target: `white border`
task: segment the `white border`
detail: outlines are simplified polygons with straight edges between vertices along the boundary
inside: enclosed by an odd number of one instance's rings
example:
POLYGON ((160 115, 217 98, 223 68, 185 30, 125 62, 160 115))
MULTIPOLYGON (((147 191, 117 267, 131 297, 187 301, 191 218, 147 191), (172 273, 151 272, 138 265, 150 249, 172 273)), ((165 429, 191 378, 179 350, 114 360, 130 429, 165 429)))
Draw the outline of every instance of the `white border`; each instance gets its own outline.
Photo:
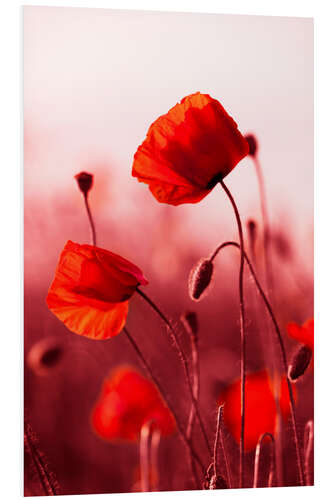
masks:
MULTIPOLYGON (((329 498, 332 487, 332 407, 331 403, 332 357, 332 323, 329 318, 332 307, 332 267, 330 258, 333 254, 332 219, 332 146, 333 142, 332 103, 333 84, 332 69, 332 10, 330 0, 314 1, 281 0, 275 2, 264 0, 187 0, 122 0, 58 1, 54 0, 50 2, 36 1, 37 5, 156 10, 188 12, 204 12, 309 17, 315 17, 315 147, 315 261, 316 279, 315 283, 316 353, 316 436, 315 440, 316 486, 312 488, 294 488, 263 490, 201 492, 181 492, 182 499, 202 495, 223 495, 228 498, 280 498, 281 494, 287 498, 329 498)), ((21 130, 20 115, 22 89, 21 82, 21 38, 20 5, 30 5, 34 3, 10 0, 1 2, 1 23, 0 36, 1 58, 0 103, 1 205, 1 301, 1 335, 2 339, 0 368, 1 372, 1 425, 0 466, 1 476, 0 487, 1 497, 6 499, 19 498, 22 491, 22 436, 21 427, 22 405, 22 258, 23 252, 22 217, 21 130)), ((173 499, 175 493, 156 493, 146 497, 151 500, 158 495, 173 499)), ((98 499, 100 495, 86 495, 79 497, 91 500, 98 499)), ((147 494, 136 494, 138 499, 147 494)), ((130 496, 122 494, 121 499, 130 496)), ((120 496, 113 494, 112 499, 120 496)))

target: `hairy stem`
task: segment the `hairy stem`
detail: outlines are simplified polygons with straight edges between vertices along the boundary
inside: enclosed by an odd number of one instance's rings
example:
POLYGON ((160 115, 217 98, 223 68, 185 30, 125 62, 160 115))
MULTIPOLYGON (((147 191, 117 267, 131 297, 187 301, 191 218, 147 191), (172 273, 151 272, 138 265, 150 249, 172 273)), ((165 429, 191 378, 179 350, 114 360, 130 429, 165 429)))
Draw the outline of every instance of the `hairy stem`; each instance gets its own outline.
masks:
POLYGON ((220 183, 228 198, 232 206, 236 220, 238 229, 241 253, 240 256, 239 281, 239 291, 240 313, 240 332, 241 354, 241 401, 241 422, 240 445, 239 472, 239 487, 242 488, 244 481, 244 446, 245 424, 245 393, 246 371, 246 347, 245 324, 244 290, 243 284, 244 268, 244 240, 241 220, 237 206, 231 193, 222 180, 221 179, 220 183))
POLYGON ((95 246, 96 246, 96 231, 94 222, 90 208, 88 200, 88 193, 84 193, 83 195, 86 209, 89 221, 91 233, 91 237, 92 245, 95 246))
MULTIPOLYGON (((288 368, 286 352, 281 332, 279 327, 271 305, 259 282, 250 260, 244 250, 243 251, 244 257, 246 261, 257 288, 263 300, 274 327, 280 348, 284 372, 286 376, 287 380, 288 389, 290 405, 294 438, 297 458, 297 463, 300 485, 304 485, 304 475, 299 442, 296 425, 296 420, 295 403, 291 383, 288 376, 288 368)), ((236 242, 228 241, 220 245, 214 252, 211 257, 211 261, 215 258, 219 251, 228 246, 234 246, 241 250, 240 245, 236 242)))
POLYGON ((141 487, 141 492, 147 492, 151 491, 150 478, 151 474, 150 473, 150 454, 149 450, 150 446, 149 441, 150 441, 151 427, 153 423, 152 421, 144 423, 141 429, 140 436, 140 465, 141 487))
POLYGON ((223 421, 223 404, 218 409, 216 428, 214 447, 214 451, 213 464, 214 475, 217 476, 218 474, 218 445, 220 440, 227 475, 228 487, 231 488, 231 477, 229 463, 226 452, 224 444, 224 439, 222 427, 223 421))
POLYGON ((192 385, 191 380, 189 368, 187 359, 181 346, 179 342, 177 333, 170 322, 164 314, 154 302, 153 302, 138 286, 136 290, 143 298, 161 318, 167 326, 173 344, 175 345, 181 360, 185 375, 185 379, 188 387, 191 398, 192 403, 195 409, 197 418, 208 450, 211 455, 211 449, 208 438, 201 416, 197 401, 194 394, 192 385))
POLYGON ((271 261, 270 248, 271 236, 270 232, 270 228, 267 205, 266 193, 264 179, 260 162, 256 156, 254 156, 253 159, 255 166, 259 189, 260 202, 264 233, 264 262, 265 268, 266 286, 268 291, 268 295, 273 294, 274 284, 274 279, 271 261))
POLYGON ((176 413, 173 408, 171 401, 167 394, 163 389, 159 381, 153 372, 151 368, 143 354, 138 345, 126 327, 125 326, 123 330, 132 346, 136 352, 142 363, 152 380, 155 384, 166 403, 173 415, 181 437, 184 443, 190 452, 193 457, 197 462, 200 466, 203 472, 206 472, 202 462, 200 458, 194 449, 190 440, 187 438, 186 433, 176 413))
POLYGON ((153 429, 151 439, 151 463, 152 479, 151 477, 152 485, 152 491, 158 491, 159 489, 159 474, 158 457, 158 453, 161 434, 159 430, 160 429, 153 429))
POLYGON ((306 425, 304 435, 304 445, 305 467, 305 482, 306 486, 312 486, 311 476, 311 472, 310 474, 311 468, 310 463, 312 451, 313 451, 314 429, 313 420, 309 420, 306 425))
MULTIPOLYGON (((264 268, 265 284, 268 296, 272 304, 274 305, 274 279, 271 254, 271 233, 268 212, 266 192, 264 178, 261 165, 257 156, 258 155, 254 155, 253 160, 255 167, 259 190, 260 203, 264 237, 264 268)), ((278 380, 276 372, 279 362, 272 337, 273 333, 269 327, 270 340, 269 345, 269 350, 273 360, 273 366, 274 370, 273 375, 273 382, 274 396, 276 401, 277 415, 276 431, 277 435, 277 439, 275 444, 277 476, 277 484, 278 486, 282 485, 283 479, 282 480, 283 469, 282 465, 281 420, 281 414, 278 401, 278 394, 279 390, 278 385, 278 380)))
MULTIPOLYGON (((197 402, 199 398, 199 360, 197 340, 197 336, 193 333, 192 329, 188 326, 186 322, 183 322, 183 325, 186 331, 190 338, 191 343, 192 361, 193 388, 194 396, 197 402)), ((195 419, 195 408, 192 402, 190 410, 189 418, 186 431, 186 435, 189 440, 191 440, 192 436, 193 427, 195 419)), ((192 471, 193 480, 195 481, 197 489, 200 489, 200 481, 197 472, 196 468, 195 463, 192 456, 190 456, 191 467, 192 471)))
POLYGON ((268 487, 272 486, 275 465, 274 462, 274 457, 275 439, 271 433, 265 432, 267 433, 262 434, 259 439, 256 447, 255 456, 254 473, 253 488, 258 488, 259 472, 260 459, 263 440, 267 437, 271 440, 270 468, 268 479, 268 487))
POLYGON ((37 473, 41 486, 44 491, 46 496, 53 496, 57 495, 57 486, 54 480, 49 473, 47 467, 44 462, 44 460, 36 445, 32 432, 30 425, 24 421, 24 441, 28 452, 32 460, 34 468, 37 473))
POLYGON ((220 438, 223 457, 225 463, 228 485, 229 488, 232 488, 231 473, 229 462, 226 451, 224 442, 223 427, 223 406, 222 404, 219 408, 219 424, 221 429, 220 432, 220 438))

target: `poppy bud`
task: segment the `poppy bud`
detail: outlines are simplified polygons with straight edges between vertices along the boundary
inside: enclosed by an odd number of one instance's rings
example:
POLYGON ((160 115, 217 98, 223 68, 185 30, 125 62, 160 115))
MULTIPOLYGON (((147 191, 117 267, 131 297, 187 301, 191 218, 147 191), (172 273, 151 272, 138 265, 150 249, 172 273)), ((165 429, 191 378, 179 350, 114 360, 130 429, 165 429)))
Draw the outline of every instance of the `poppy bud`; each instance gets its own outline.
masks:
POLYGON ((27 361, 31 369, 38 375, 47 375, 51 369, 57 366, 63 355, 63 348, 59 343, 52 339, 47 338, 39 341, 33 345, 28 354, 27 361))
POLYGON ((307 345, 302 345, 296 352, 289 366, 288 375, 289 379, 293 382, 297 381, 305 372, 307 368, 310 363, 312 356, 312 351, 307 345))
POLYGON ((247 228, 250 235, 251 239, 255 239, 256 237, 257 229, 257 225, 255 221, 253 219, 249 219, 247 222, 247 228))
POLYGON ((197 265, 192 269, 189 279, 189 294, 192 300, 198 301, 201 296, 211 282, 213 271, 213 264, 211 260, 207 259, 201 259, 197 265))
POLYGON ((256 156, 258 145, 257 141, 254 135, 253 134, 249 134, 245 136, 245 138, 247 142, 249 147, 249 151, 248 155, 253 157, 256 156))
POLYGON ((181 320, 186 330, 187 331, 191 334, 192 334, 195 339, 197 339, 198 329, 198 321, 196 313, 192 311, 187 311, 181 315, 181 320))
POLYGON ((213 474, 213 464, 211 464, 208 468, 204 477, 203 484, 203 489, 205 490, 222 489, 227 489, 228 487, 227 483, 224 478, 220 475, 217 475, 213 474))
POLYGON ((222 476, 218 475, 213 475, 211 479, 210 478, 209 488, 210 490, 221 489, 226 489, 228 488, 227 484, 225 480, 222 476))
POLYGON ((89 192, 92 187, 93 183, 93 175, 85 172, 81 172, 78 174, 74 176, 77 181, 80 190, 85 196, 89 192))

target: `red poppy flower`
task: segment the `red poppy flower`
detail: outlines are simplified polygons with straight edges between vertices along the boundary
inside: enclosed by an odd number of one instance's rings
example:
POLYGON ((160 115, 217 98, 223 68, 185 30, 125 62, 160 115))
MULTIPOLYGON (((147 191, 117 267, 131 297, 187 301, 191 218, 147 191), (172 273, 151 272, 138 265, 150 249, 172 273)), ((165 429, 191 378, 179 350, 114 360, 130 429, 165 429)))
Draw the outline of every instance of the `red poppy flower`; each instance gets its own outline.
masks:
POLYGON ((47 304, 50 310, 73 332, 94 339, 105 339, 117 335, 122 329, 126 320, 128 309, 128 301, 135 291, 138 285, 147 285, 147 281, 138 267, 120 256, 103 249, 89 245, 81 245, 68 240, 61 254, 55 274, 54 280, 49 289, 47 297, 47 304))
POLYGON ((150 126, 146 138, 135 154, 132 171, 132 175, 148 185, 152 193, 159 202, 175 205, 198 202, 208 194, 218 181, 225 177, 236 165, 243 158, 248 154, 249 147, 247 142, 239 131, 236 124, 219 102, 208 95, 197 92, 184 98, 164 115, 160 117, 150 126))
POLYGON ((301 326, 293 322, 288 323, 287 328, 287 332, 289 336, 301 343, 309 347, 313 352, 314 346, 314 319, 309 319, 301 326))
POLYGON ((138 439, 143 424, 152 420, 160 431, 162 435, 170 435, 175 429, 175 423, 174 418, 170 411, 165 404, 155 385, 149 380, 145 378, 135 370, 129 367, 120 367, 115 370, 105 379, 100 396, 92 412, 92 426, 95 432, 101 437, 107 440, 121 439, 125 440, 134 441, 138 439))
MULTIPOLYGON (((259 438, 263 433, 268 432, 274 434, 275 430, 277 414, 275 401, 273 393, 272 384, 266 371, 261 371, 247 375, 245 388, 246 392, 245 407, 245 428, 244 445, 246 452, 256 447, 259 438)), ((226 426, 237 442, 240 442, 241 421, 240 408, 241 386, 240 379, 239 379, 222 392, 218 400, 219 405, 224 404, 224 421, 226 426)), ((281 413, 284 419, 288 419, 290 412, 288 386, 285 377, 281 379, 280 400, 280 407, 281 413)))

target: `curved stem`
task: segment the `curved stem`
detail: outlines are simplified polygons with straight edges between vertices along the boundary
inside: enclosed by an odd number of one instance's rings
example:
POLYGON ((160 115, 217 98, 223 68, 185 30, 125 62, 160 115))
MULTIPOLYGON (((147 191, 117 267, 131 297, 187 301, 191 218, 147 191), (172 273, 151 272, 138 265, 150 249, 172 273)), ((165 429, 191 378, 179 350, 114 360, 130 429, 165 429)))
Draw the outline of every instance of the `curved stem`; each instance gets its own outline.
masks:
POLYGON ((197 401, 193 392, 189 368, 187 359, 181 346, 179 342, 177 334, 175 330, 170 322, 164 314, 150 298, 138 287, 137 287, 136 291, 142 296, 144 300, 148 303, 164 322, 167 325, 172 342, 175 345, 181 360, 184 369, 186 382, 188 387, 192 402, 193 406, 194 406, 201 430, 208 450, 211 455, 211 449, 206 431, 202 420, 197 401))
POLYGON ((245 393, 246 371, 246 347, 245 324, 244 290, 243 289, 244 261, 244 241, 241 220, 237 206, 231 193, 222 180, 221 179, 220 183, 231 203, 236 218, 238 229, 241 253, 240 257, 239 280, 240 319, 241 354, 241 422, 240 445, 239 476, 239 487, 242 488, 244 481, 244 446, 245 424, 245 393))
POLYGON ((311 455, 313 448, 314 430, 313 421, 311 420, 309 421, 308 421, 305 428, 304 439, 304 444, 305 466, 305 480, 306 486, 311 486, 312 484, 311 478, 310 475, 310 463, 311 455))
POLYGON ((214 450, 213 465, 214 475, 217 476, 218 474, 217 466, 218 462, 218 445, 220 439, 221 444, 226 471, 227 475, 228 487, 231 488, 231 477, 229 463, 226 453, 222 429, 223 417, 223 404, 218 409, 216 428, 215 440, 214 445, 214 450))
MULTIPOLYGON (((193 393, 196 400, 198 402, 199 394, 199 374, 198 353, 197 342, 194 335, 190 333, 191 344, 192 358, 193 385, 193 393)), ((192 433, 195 415, 195 408, 192 402, 187 428, 187 435, 189 439, 192 433)))
POLYGON ((141 487, 141 492, 147 492, 151 491, 150 478, 149 442, 151 431, 152 421, 144 423, 141 429, 140 436, 140 465, 141 487))
MULTIPOLYGON (((272 265, 271 248, 271 233, 268 213, 265 183, 261 165, 257 155, 253 155, 253 159, 258 183, 262 222, 263 222, 263 231, 264 235, 263 239, 264 247, 264 268, 265 286, 267 291, 267 295, 274 306, 275 301, 274 292, 274 278, 272 265)), ((272 337, 273 333, 269 327, 269 339, 268 348, 273 360, 273 380, 274 396, 276 401, 277 415, 276 429, 277 435, 277 439, 275 444, 276 458, 276 464, 277 484, 282 486, 282 477, 283 473, 282 462, 281 424, 281 414, 278 402, 278 391, 279 391, 276 373, 279 363, 278 356, 276 352, 272 337)))
POLYGON ((264 179, 260 162, 256 156, 254 156, 253 159, 256 171, 258 181, 259 191, 261 210, 264 232, 264 260, 266 280, 266 286, 269 293, 272 293, 274 288, 274 279, 271 262, 270 249, 270 228, 268 214, 266 195, 264 179))
POLYGON ((152 479, 151 477, 152 485, 152 490, 154 491, 158 491, 159 487, 159 476, 158 457, 158 453, 161 434, 159 430, 155 428, 152 432, 151 441, 151 467, 152 479))
POLYGON ((267 437, 271 439, 272 446, 270 458, 270 470, 268 480, 268 486, 271 486, 274 472, 274 458, 273 460, 274 454, 275 440, 272 434, 268 432, 262 434, 259 439, 256 448, 255 454, 254 475, 253 488, 258 488, 259 470, 260 458, 263 440, 267 437))
MULTIPOLYGON (((286 352, 281 332, 270 303, 259 282, 250 260, 244 250, 243 251, 244 257, 260 294, 264 302, 269 315, 273 323, 277 338, 279 343, 283 365, 284 372, 286 376, 287 381, 290 404, 293 431, 297 458, 297 462, 300 485, 304 485, 304 476, 299 443, 296 426, 295 403, 291 383, 288 376, 288 368, 286 352)), ((228 241, 219 246, 212 255, 211 260, 215 258, 219 251, 228 246, 233 246, 240 249, 240 245, 236 242, 228 241)))
POLYGON ((201 460, 196 452, 193 447, 189 439, 187 438, 186 433, 178 417, 168 396, 164 391, 156 376, 154 374, 150 366, 146 360, 138 345, 126 327, 124 327, 123 330, 132 346, 136 352, 140 359, 143 365, 162 396, 173 415, 181 437, 184 443, 187 447, 194 459, 195 459, 205 473, 205 469, 201 460))
POLYGON ((90 208, 88 200, 88 193, 84 193, 83 195, 86 209, 89 221, 91 232, 92 245, 95 246, 96 246, 96 233, 95 226, 90 208))
MULTIPOLYGON (((186 321, 183 321, 183 326, 190 338, 191 343, 192 359, 193 390, 194 396, 198 402, 199 394, 199 365, 198 352, 197 337, 192 330, 187 324, 186 321)), ((186 435, 189 440, 191 440, 193 428, 195 417, 195 408, 192 402, 186 431, 186 435)), ((200 489, 200 482, 195 465, 195 463, 192 456, 190 456, 190 460, 191 464, 193 480, 195 481, 197 489, 200 489)))

